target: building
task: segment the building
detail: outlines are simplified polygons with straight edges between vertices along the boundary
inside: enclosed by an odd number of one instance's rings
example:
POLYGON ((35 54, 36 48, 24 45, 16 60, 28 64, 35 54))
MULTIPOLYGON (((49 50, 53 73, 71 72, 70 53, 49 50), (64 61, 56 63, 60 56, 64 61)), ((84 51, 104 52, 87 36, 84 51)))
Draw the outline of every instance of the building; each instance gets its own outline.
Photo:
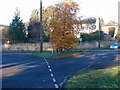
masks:
POLYGON ((111 21, 101 27, 103 29, 101 29, 105 34, 109 34, 109 29, 110 27, 114 27, 115 29, 114 35, 113 38, 115 38, 118 33, 118 23, 113 21, 111 21))
MULTIPOLYGON (((110 27, 114 27, 115 28, 114 37, 112 38, 115 38, 118 32, 118 23, 113 21, 111 21, 107 23, 104 25, 100 25, 99 22, 99 18, 97 17, 98 18, 94 18, 96 19, 95 23, 86 23, 87 22, 82 23, 82 25, 77 26, 76 24, 75 26, 75 30, 79 31, 80 32, 76 34, 79 39, 80 37, 80 33, 92 33, 99 30, 99 29, 104 32, 104 33, 108 35, 109 33, 109 29, 110 27)), ((90 19, 88 18, 89 19, 84 19, 83 21, 90 19)), ((88 21, 90 22, 90 20, 88 21)))
POLYGON ((92 33, 99 30, 99 18, 95 18, 92 17, 88 18, 85 19, 79 21, 81 22, 78 22, 75 26, 74 24, 75 31, 77 31, 76 35, 79 39, 80 37, 80 33, 92 33))

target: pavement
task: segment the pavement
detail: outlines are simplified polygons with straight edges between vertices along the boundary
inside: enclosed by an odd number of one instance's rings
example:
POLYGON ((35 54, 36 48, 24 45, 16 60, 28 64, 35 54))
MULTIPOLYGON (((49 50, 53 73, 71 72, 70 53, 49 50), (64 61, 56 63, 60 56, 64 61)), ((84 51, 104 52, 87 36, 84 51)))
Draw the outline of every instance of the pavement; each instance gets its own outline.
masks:
POLYGON ((2 65, 0 65, 0 67, 2 70, 2 88, 61 88, 63 83, 67 80, 66 79, 74 73, 81 70, 90 69, 101 69, 118 65, 118 60, 119 52, 117 51, 102 51, 98 52, 86 53, 82 55, 78 55, 69 57, 59 58, 41 58, 41 57, 29 54, 26 52, 3 52, 2 55, 2 65), (96 64, 97 66, 97 67, 95 66, 96 64), (110 65, 109 63, 110 61, 110 65), (103 64, 100 64, 101 63, 103 64))

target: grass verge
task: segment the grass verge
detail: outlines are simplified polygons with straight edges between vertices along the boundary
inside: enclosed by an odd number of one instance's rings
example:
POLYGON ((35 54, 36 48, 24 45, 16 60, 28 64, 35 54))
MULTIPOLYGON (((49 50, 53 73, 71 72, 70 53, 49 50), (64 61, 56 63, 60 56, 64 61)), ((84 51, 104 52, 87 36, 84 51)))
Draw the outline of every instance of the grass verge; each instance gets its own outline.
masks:
POLYGON ((31 53, 37 55, 41 57, 50 58, 58 58, 71 56, 76 55, 82 54, 82 52, 81 51, 73 52, 75 51, 63 52, 64 53, 54 52, 53 55, 51 51, 43 51, 41 54, 40 51, 31 51, 28 53, 31 53))
POLYGON ((120 88, 119 85, 120 85, 119 81, 120 77, 120 73, 118 73, 120 66, 118 66, 108 69, 102 69, 92 70, 88 70, 80 71, 76 73, 68 79, 64 85, 63 84, 63 88, 120 88))

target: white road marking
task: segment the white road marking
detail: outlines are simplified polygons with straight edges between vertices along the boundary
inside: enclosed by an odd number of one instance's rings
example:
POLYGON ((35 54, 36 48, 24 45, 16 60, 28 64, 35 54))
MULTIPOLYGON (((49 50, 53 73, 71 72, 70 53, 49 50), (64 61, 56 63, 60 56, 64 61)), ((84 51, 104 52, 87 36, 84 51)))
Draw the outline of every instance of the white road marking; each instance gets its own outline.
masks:
POLYGON ((108 53, 105 53, 101 54, 95 54, 86 56, 86 57, 90 57, 99 56, 106 55, 108 53))
POLYGON ((88 57, 93 57, 97 55, 88 55, 90 56, 85 56, 88 57))
POLYGON ((53 78, 53 82, 56 82, 55 78, 53 78))
POLYGON ((106 55, 108 53, 103 53, 105 54, 96 54, 99 55, 106 55))
POLYGON ((49 65, 49 64, 45 58, 44 59, 47 65, 49 65))
POLYGON ((48 61, 46 61, 48 60, 44 58, 45 61, 50 72, 50 74, 52 78, 53 82, 55 86, 55 88, 59 88, 59 87, 56 83, 56 79, 55 79, 53 74, 52 71, 51 67, 50 66, 48 61))
POLYGON ((88 66, 80 70, 84 70, 92 66, 93 65, 88 65, 88 66))
POLYGON ((55 84, 55 88, 59 88, 57 84, 55 84))
POLYGON ((47 63, 46 61, 47 65, 49 65, 48 61, 47 63))
POLYGON ((49 64, 48 67, 49 68, 50 68, 49 64))
POLYGON ((52 72, 51 75, 52 78, 54 76, 52 72))
POLYGON ((49 69, 50 72, 53 72, 51 71, 53 70, 49 69))

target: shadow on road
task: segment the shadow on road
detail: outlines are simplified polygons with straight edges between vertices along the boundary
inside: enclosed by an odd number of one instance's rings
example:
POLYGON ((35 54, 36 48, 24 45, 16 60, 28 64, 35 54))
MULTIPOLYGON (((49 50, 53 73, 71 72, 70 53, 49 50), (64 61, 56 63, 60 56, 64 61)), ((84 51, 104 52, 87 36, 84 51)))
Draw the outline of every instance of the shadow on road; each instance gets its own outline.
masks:
POLYGON ((50 76, 46 65, 43 59, 39 57, 31 55, 24 54, 26 55, 19 54, 15 54, 7 55, 9 54, 5 54, 3 55, 2 70, 2 79, 3 77, 2 83, 2 87, 5 88, 50 88, 51 86, 51 88, 55 85, 52 85, 52 81, 50 76))

